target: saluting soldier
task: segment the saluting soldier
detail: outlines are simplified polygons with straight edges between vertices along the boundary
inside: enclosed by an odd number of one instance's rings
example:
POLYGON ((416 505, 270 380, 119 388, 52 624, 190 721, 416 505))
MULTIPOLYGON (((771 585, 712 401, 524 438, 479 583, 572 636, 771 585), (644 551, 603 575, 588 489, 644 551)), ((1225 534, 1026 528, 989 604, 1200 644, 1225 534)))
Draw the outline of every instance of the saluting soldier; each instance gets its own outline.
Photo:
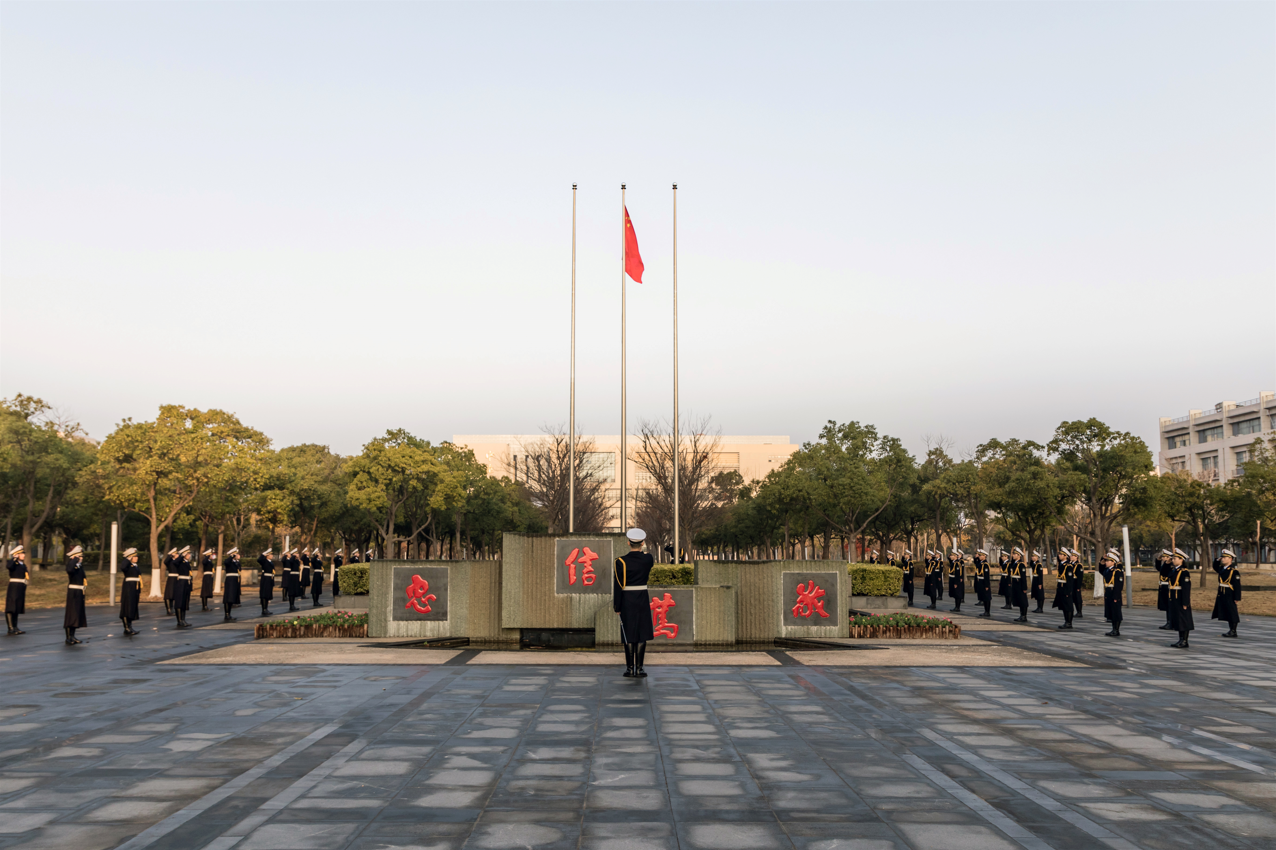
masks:
POLYGON ((174 613, 174 601, 177 590, 178 576, 175 565, 178 554, 177 548, 171 548, 163 560, 166 577, 164 589, 164 601, 166 614, 171 617, 174 613))
POLYGON ((234 547, 227 552, 223 562, 223 593, 222 602, 224 610, 224 622, 232 622, 236 620, 231 613, 233 608, 241 604, 242 587, 241 582, 241 564, 238 547, 234 547))
POLYGON ((319 601, 322 594, 324 581, 323 562, 322 557, 318 548, 316 548, 311 555, 311 581, 309 585, 309 590, 313 603, 312 607, 319 607, 319 601))
POLYGON ((1191 571, 1185 564, 1187 556, 1181 549, 1175 548, 1171 554, 1171 564, 1174 571, 1171 577, 1168 596, 1170 609, 1172 630, 1178 631, 1179 641, 1170 645, 1174 648, 1189 648, 1188 638, 1190 631, 1194 630, 1194 622, 1191 604, 1191 571))
POLYGON ((86 575, 82 565, 82 546, 76 545, 68 553, 65 567, 68 581, 64 618, 64 627, 67 645, 76 645, 82 642, 75 637, 76 628, 87 627, 86 608, 85 603, 86 575))
POLYGON ((288 603, 290 612, 297 610, 294 603, 295 599, 294 592, 292 553, 287 551, 282 553, 280 562, 281 566, 281 592, 283 597, 288 603))
POLYGON ((186 556, 191 553, 190 547, 186 546, 180 550, 174 562, 174 566, 177 576, 177 584, 174 595, 174 609, 177 621, 176 629, 182 630, 192 627, 185 621, 192 593, 192 586, 191 565, 186 556))
POLYGON ((644 662, 646 642, 654 639, 650 597, 647 586, 650 571, 654 565, 654 558, 642 550, 646 532, 637 528, 630 528, 626 534, 631 550, 615 560, 613 571, 613 610, 620 615, 621 632, 626 660, 625 677, 646 677, 644 662))
POLYGON ((973 585, 977 600, 984 605, 984 610, 980 617, 991 618, 991 604, 992 600, 990 567, 986 550, 978 549, 972 565, 973 585))
POLYGON ((927 594, 932 601, 928 609, 937 609, 937 600, 943 597, 943 561, 942 552, 935 550, 928 564, 927 579, 928 587, 927 594))
POLYGON ((1086 570, 1081 558, 1081 554, 1076 549, 1068 549, 1073 563, 1073 570, 1075 578, 1073 599, 1074 615, 1076 619, 1083 619, 1084 579, 1086 570))
POLYGON ((23 545, 16 545, 10 552, 7 564, 8 576, 5 611, 7 634, 11 636, 26 633, 18 627, 18 617, 25 612, 25 598, 29 580, 29 572, 26 562, 26 555, 23 545))
POLYGON ((959 549, 954 549, 949 556, 949 568, 948 587, 949 595, 954 603, 953 612, 959 612, 965 595, 965 568, 964 553, 959 549))
POLYGON ((1000 575, 998 589, 998 595, 1004 599, 1003 609, 1011 609, 1012 586, 1010 572, 1010 556, 1003 550, 999 552, 999 563, 1000 575))
POLYGON ((1120 566, 1121 554, 1111 547, 1100 560, 1100 566, 1096 579, 1101 575, 1103 583, 1105 618, 1111 622, 1112 628, 1105 636, 1120 637, 1120 626, 1123 619, 1123 610, 1125 579, 1124 569, 1120 566))
POLYGON ((300 578, 297 596, 300 597, 308 593, 310 585, 312 560, 311 557, 311 549, 308 547, 301 552, 300 559, 302 566, 300 572, 300 578))
POLYGON ((132 628, 132 623, 140 618, 139 605, 141 593, 141 578, 138 566, 138 553, 136 548, 131 547, 124 550, 119 570, 123 577, 121 587, 119 617, 124 627, 123 635, 134 636, 139 633, 132 628))
POLYGON ((334 606, 337 597, 340 593, 339 585, 340 579, 340 568, 344 565, 343 550, 339 549, 334 553, 333 562, 333 582, 332 591, 334 598, 334 606))
POLYGON ((361 563, 361 558, 359 549, 354 549, 352 553, 350 560, 350 564, 356 564, 361 563))
POLYGON ((1157 557, 1155 562, 1158 575, 1157 609, 1165 612, 1166 622, 1158 628, 1162 630, 1172 630, 1169 601, 1169 585, 1174 571, 1171 562, 1172 553, 1164 548, 1157 557))
POLYGON ((273 597, 274 583, 274 563, 272 556, 273 549, 269 548, 260 554, 257 560, 260 572, 259 591, 259 599, 261 604, 262 616, 269 616, 271 612, 267 608, 273 597))
POLYGON ((1023 550, 1018 547, 1014 547, 1011 554, 1010 571, 1012 597, 1014 604, 1019 608, 1020 616, 1013 621, 1028 623, 1027 613, 1029 601, 1029 580, 1023 550))
POLYGON ((1052 607, 1057 608, 1062 612, 1065 619, 1064 623, 1057 627, 1059 630, 1072 629, 1073 612, 1072 603, 1074 592, 1074 573, 1066 548, 1061 547, 1057 553, 1056 567, 1057 571, 1055 597, 1052 603, 1052 607))
POLYGON ((1216 599, 1211 619, 1225 620, 1229 625, 1229 630, 1220 636, 1228 638, 1238 638, 1237 627, 1239 622, 1238 603, 1242 597, 1241 577, 1238 569, 1234 566, 1235 556, 1231 549, 1224 549, 1213 566, 1218 576, 1218 587, 1216 599))
POLYGON ((913 562, 912 555, 910 550, 904 549, 902 554, 896 565, 903 571, 903 589, 907 596, 909 608, 913 606, 914 599, 913 562))
POLYGON ((878 550, 875 549, 870 551, 869 559, 868 559, 867 563, 872 565, 876 565, 880 563, 878 550))
POLYGON ((215 573, 216 566, 215 555, 215 549, 210 548, 203 552, 201 562, 202 574, 200 596, 203 611, 209 611, 209 601, 214 595, 215 573))
POLYGON ((1046 568, 1042 561, 1042 554, 1034 549, 1031 556, 1030 566, 1031 580, 1031 599, 1035 600, 1037 604, 1033 613, 1044 613, 1045 589, 1044 591, 1046 568))

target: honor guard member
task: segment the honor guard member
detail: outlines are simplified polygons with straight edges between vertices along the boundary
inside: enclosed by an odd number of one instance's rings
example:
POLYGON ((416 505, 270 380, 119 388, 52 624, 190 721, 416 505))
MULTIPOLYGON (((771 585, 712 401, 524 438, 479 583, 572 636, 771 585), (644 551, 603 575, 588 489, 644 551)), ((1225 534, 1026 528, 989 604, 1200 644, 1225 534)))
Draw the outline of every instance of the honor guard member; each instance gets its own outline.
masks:
POLYGON ((1169 585, 1174 571, 1171 562, 1172 553, 1168 550, 1163 549, 1156 559, 1156 567, 1158 574, 1158 586, 1157 605, 1158 609, 1165 612, 1166 622, 1158 628, 1162 630, 1171 630, 1169 598, 1169 585))
MULTIPOLYGON (((293 603, 304 595, 304 591, 301 583, 302 571, 301 553, 299 549, 294 548, 292 552, 292 591, 291 602, 293 603)), ((294 605, 293 610, 297 610, 294 605)))
POLYGON ((1115 549, 1109 549, 1101 559, 1098 575, 1102 575, 1105 613, 1105 618, 1111 622, 1112 628, 1105 636, 1120 637, 1120 626, 1123 619, 1123 610, 1125 579, 1124 569, 1120 566, 1121 556, 1115 549))
POLYGON ((999 552, 999 563, 1000 575, 998 589, 998 595, 1002 597, 1004 602, 1002 609, 1012 609, 1011 598, 1012 593, 1011 584, 1011 578, 1009 570, 1010 566, 1010 556, 1003 550, 999 552))
POLYGON ((238 546, 228 551, 223 561, 223 593, 222 602, 224 610, 224 622, 232 622, 236 620, 232 615, 232 609, 241 604, 241 565, 238 546))
POLYGON ((938 599, 943 597, 943 563, 942 552, 934 551, 928 561, 926 581, 926 595, 930 598, 931 602, 927 609, 936 609, 938 599))
POLYGON ((1029 567, 1031 578, 1031 599, 1036 601, 1037 605, 1033 613, 1044 613, 1045 588, 1045 576, 1047 571, 1042 561, 1042 556, 1039 551, 1033 550, 1029 567))
POLYGON ((216 567, 215 550, 210 548, 203 552, 201 563, 202 573, 200 597, 203 611, 209 611, 209 601, 214 595, 215 571, 216 567))
POLYGON ((139 605, 141 593, 141 578, 138 566, 138 554, 136 548, 129 547, 123 553, 119 570, 123 577, 121 591, 119 617, 123 624, 125 636, 134 636, 139 633, 133 629, 132 625, 139 618, 139 605))
POLYGON ((186 617, 189 607, 192 591, 191 563, 186 556, 190 554, 190 547, 188 546, 180 550, 174 562, 174 567, 177 573, 177 583, 173 603, 177 622, 176 629, 183 630, 191 627, 186 621, 186 617))
POLYGON ((29 580, 29 571, 25 561, 26 557, 24 547, 18 544, 10 551, 7 563, 8 581, 6 594, 5 615, 8 635, 20 635, 26 633, 18 628, 18 617, 25 612, 25 598, 29 580))
POLYGON ((1229 630, 1220 636, 1227 638, 1238 638, 1237 629, 1239 618, 1237 603, 1242 599, 1241 577, 1238 569, 1234 566, 1235 560, 1234 552, 1224 548, 1214 566, 1218 579, 1218 586, 1216 600, 1211 617, 1212 619, 1225 620, 1229 625, 1229 630))
POLYGON ((1059 609, 1063 614, 1065 622, 1056 628, 1063 630, 1073 628, 1072 622, 1073 616, 1072 602, 1073 594, 1073 573, 1066 549, 1061 547, 1057 552, 1056 561, 1056 594, 1051 606, 1059 609))
POLYGON ((1174 571, 1171 577, 1168 595, 1172 630, 1178 631, 1179 641, 1170 645, 1174 648, 1189 648, 1188 635, 1195 628, 1191 604, 1191 570, 1186 565, 1187 556, 1181 549, 1175 548, 1171 554, 1171 564, 1174 571))
POLYGON ((260 572, 259 589, 259 598, 263 617, 271 615, 267 605, 272 601, 275 580, 274 575, 274 562, 271 557, 273 550, 269 548, 260 554, 257 560, 260 572))
POLYGON ((879 555, 878 550, 874 549, 875 550, 871 550, 869 559, 867 563, 872 565, 876 565, 880 563, 879 555))
POLYGON ((964 554, 960 549, 955 549, 950 553, 949 560, 948 593, 954 604, 953 612, 959 612, 965 593, 965 569, 964 554))
POLYGON ((642 529, 630 528, 626 534, 631 551, 616 559, 613 569, 613 610, 620 615, 621 634, 626 658, 625 677, 647 677, 643 668, 646 642, 654 639, 650 597, 647 586, 650 571, 654 565, 654 557, 642 551, 646 535, 642 529))
POLYGON ((82 547, 76 544, 68 553, 65 567, 67 575, 67 590, 64 619, 64 627, 67 645, 76 645, 82 642, 75 637, 76 628, 87 627, 86 608, 85 603, 86 575, 82 565, 82 547))
POLYGON ((1021 615, 1013 621, 1028 623, 1027 613, 1029 601, 1029 586, 1028 567, 1024 560, 1024 552, 1018 547, 1014 547, 1011 554, 1010 569, 1012 600, 1019 609, 1021 615))
POLYGON ((352 553, 350 560, 350 564, 356 564, 361 563, 361 558, 359 549, 354 549, 352 553))
POLYGON ((319 601, 322 594, 324 578, 323 567, 323 560, 317 547, 311 555, 311 581, 308 588, 313 602, 313 607, 319 607, 319 601))
POLYGON ((340 579, 339 574, 340 568, 344 565, 343 550, 339 549, 334 553, 333 560, 333 582, 332 591, 334 598, 334 606, 336 601, 336 596, 340 594, 339 587, 339 583, 340 579))
POLYGON ((283 597, 288 604, 290 612, 297 610, 294 603, 295 599, 293 592, 293 576, 292 553, 286 551, 282 553, 280 561, 281 569, 281 592, 283 597))
POLYGON ((978 616, 991 619, 991 604, 992 600, 990 567, 986 550, 978 549, 972 565, 973 583, 977 601, 984 606, 984 612, 978 616))
POLYGON ((903 589, 907 596, 908 602, 908 607, 912 607, 914 599, 913 564, 912 554, 910 550, 905 549, 897 563, 903 574, 903 589))
POLYGON ((308 547, 302 551, 300 558, 301 564, 298 597, 306 595, 309 591, 312 568, 311 549, 308 547))
POLYGON ((164 589, 164 601, 166 613, 169 617, 174 614, 173 602, 177 588, 177 575, 175 564, 179 551, 175 548, 171 548, 162 561, 166 577, 164 589))
POLYGON ((1075 619, 1083 619, 1084 581, 1086 571, 1079 552, 1074 549, 1068 549, 1073 563, 1075 580, 1073 602, 1075 619))

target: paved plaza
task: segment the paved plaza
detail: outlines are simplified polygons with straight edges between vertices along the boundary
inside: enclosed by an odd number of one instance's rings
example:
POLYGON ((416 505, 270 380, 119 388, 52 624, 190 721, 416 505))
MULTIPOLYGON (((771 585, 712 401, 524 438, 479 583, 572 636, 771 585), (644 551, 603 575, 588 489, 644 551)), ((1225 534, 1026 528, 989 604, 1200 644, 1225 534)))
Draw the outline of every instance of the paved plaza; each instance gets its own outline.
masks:
POLYGON ((1276 622, 1246 619, 1239 642, 1218 639, 1223 628, 1203 618, 1189 651, 1172 650, 1156 611, 1129 611, 1121 640, 1101 637, 1107 627, 1093 607, 1073 634, 1056 632, 1057 614, 1033 616, 1040 629, 962 620, 967 635, 960 644, 835 642, 827 649, 790 648, 738 653, 651 655, 647 680, 622 679, 618 655, 410 649, 373 641, 253 642, 245 623, 221 627, 219 613, 192 613, 193 631, 175 632, 159 606, 147 605, 141 636, 128 641, 105 609, 90 609, 89 644, 64 647, 58 610, 32 613, 21 620, 28 634, 0 642, 0 848, 206 848, 242 850, 352 848, 590 848, 614 850, 800 848, 807 850, 1161 848, 1272 848, 1276 843, 1276 622))

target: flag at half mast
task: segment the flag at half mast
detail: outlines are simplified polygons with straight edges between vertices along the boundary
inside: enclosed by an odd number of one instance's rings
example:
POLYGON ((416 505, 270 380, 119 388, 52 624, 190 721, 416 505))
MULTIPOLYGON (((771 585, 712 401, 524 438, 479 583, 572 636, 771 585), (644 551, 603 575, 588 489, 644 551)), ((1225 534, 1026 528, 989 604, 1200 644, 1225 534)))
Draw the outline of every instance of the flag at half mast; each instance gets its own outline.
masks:
POLYGON ((624 211, 625 223, 625 271, 631 279, 641 284, 644 267, 640 254, 636 234, 626 207, 624 211))

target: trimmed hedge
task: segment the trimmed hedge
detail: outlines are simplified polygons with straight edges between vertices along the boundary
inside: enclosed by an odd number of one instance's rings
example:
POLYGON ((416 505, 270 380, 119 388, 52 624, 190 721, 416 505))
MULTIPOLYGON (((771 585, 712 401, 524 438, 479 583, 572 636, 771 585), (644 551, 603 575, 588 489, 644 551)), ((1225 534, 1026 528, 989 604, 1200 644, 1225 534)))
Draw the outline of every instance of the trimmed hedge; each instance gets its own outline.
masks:
POLYGON ((903 581, 903 570, 889 565, 853 564, 848 569, 851 582, 851 594, 857 596, 896 596, 901 592, 903 581))
POLYGON ((680 564, 678 565, 658 565, 653 567, 649 575, 648 584, 655 586, 669 586, 692 585, 694 581, 694 567, 689 564, 680 564))
POLYGON ((254 639, 285 638, 367 638, 368 615, 364 613, 337 612, 271 621, 254 626, 254 639))
POLYGON ((341 567, 338 571, 339 585, 342 596, 351 595, 367 595, 370 591, 370 575, 369 566, 362 564, 355 564, 341 567))
POLYGON ((960 627, 945 618, 930 617, 904 613, 883 615, 854 615, 850 617, 849 636, 853 638, 894 639, 960 639, 960 627))

